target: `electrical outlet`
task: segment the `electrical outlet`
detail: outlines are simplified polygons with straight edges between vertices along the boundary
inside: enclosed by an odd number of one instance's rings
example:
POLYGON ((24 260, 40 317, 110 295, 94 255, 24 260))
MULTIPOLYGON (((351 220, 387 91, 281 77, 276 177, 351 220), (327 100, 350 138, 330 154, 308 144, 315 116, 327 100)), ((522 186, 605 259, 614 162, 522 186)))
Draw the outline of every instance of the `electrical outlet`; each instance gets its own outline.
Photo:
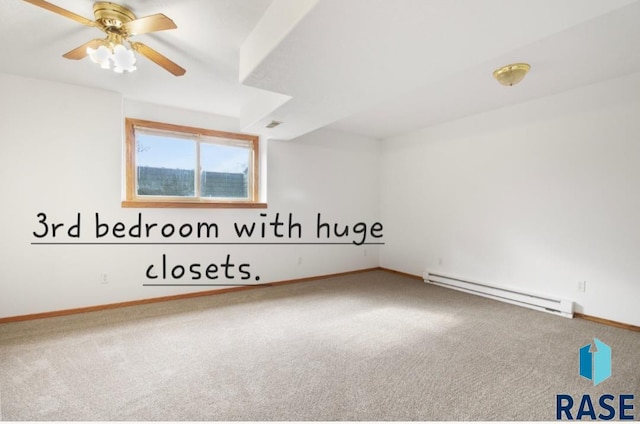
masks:
POLYGON ((108 278, 108 274, 106 273, 102 273, 100 283, 103 284, 108 284, 109 282, 108 278))
POLYGON ((442 258, 438 258, 438 265, 441 266, 443 265, 443 260, 442 258))
POLYGON ((582 293, 586 292, 586 281, 578 281, 577 286, 577 291, 582 293))
POLYGON ((298 265, 301 265, 302 263, 302 257, 300 257, 302 256, 298 257, 298 265))
POLYGON ((363 254, 366 258, 367 255, 367 249, 364 249, 363 254))

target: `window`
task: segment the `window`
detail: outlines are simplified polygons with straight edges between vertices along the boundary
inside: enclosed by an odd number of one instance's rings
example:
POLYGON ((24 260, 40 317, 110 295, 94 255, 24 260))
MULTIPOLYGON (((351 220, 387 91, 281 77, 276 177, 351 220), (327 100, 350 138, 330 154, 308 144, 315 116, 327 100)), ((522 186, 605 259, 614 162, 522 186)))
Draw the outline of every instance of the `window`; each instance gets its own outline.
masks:
POLYGON ((126 198, 122 203, 122 207, 266 207, 266 203, 258 203, 258 137, 249 135, 188 127, 126 118, 126 198))

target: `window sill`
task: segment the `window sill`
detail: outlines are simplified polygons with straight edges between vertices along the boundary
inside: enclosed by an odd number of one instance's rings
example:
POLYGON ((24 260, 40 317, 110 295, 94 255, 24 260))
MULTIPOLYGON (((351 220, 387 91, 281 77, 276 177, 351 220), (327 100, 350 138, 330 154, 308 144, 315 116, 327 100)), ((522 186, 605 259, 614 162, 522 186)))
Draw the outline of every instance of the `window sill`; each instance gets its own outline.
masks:
POLYGON ((151 201, 125 200, 120 203, 123 208, 216 208, 239 209, 251 208, 256 209, 263 209, 267 208, 267 203, 253 202, 214 202, 192 201, 151 201))

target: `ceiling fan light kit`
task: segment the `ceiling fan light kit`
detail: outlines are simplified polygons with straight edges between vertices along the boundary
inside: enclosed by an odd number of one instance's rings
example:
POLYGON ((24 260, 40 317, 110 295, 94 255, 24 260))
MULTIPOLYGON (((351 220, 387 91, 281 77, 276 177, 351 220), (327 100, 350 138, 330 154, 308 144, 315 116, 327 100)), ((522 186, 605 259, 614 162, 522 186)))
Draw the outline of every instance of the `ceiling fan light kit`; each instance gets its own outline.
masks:
POLYGON ((526 63, 516 63, 504 66, 494 71, 493 74, 494 78, 501 84, 507 86, 512 86, 517 84, 522 81, 522 80, 530 69, 530 65, 526 63))
POLYGON ((104 27, 107 33, 107 37, 97 49, 87 46, 86 53, 93 62, 99 64, 102 69, 113 69, 115 73, 132 72, 137 69, 135 65, 136 59, 132 50, 126 48, 123 42, 123 38, 128 37, 125 24, 135 20, 136 18, 132 12, 126 8, 116 4, 107 2, 99 2, 94 4, 94 11, 95 21, 104 27))
POLYGON ((99 64, 102 69, 111 69, 118 73, 136 71, 134 51, 142 55, 176 76, 184 75, 186 70, 153 49, 142 43, 130 41, 129 38, 136 35, 178 28, 172 20, 163 14, 159 13, 141 18, 136 18, 135 14, 127 8, 111 2, 96 2, 93 7, 95 20, 90 20, 44 0, 24 0, 24 1, 68 18, 87 26, 95 27, 107 34, 106 38, 92 40, 70 51, 62 56, 68 59, 79 60, 87 56, 95 63, 99 64), (129 44, 130 49, 124 44, 129 44))
POLYGON ((100 65, 101 69, 112 69, 115 73, 132 72, 136 70, 136 58, 132 50, 126 48, 122 42, 116 39, 111 41, 109 36, 107 40, 100 40, 103 42, 96 48, 92 48, 91 46, 87 46, 86 53, 93 62, 100 65))

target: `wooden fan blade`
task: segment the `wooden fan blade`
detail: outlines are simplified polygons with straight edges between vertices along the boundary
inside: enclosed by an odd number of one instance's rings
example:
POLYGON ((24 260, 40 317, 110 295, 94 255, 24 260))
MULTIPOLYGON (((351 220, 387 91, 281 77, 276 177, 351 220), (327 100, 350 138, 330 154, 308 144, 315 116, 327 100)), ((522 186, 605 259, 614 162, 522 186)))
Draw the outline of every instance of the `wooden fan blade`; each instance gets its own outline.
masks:
POLYGON ((104 44, 104 39, 94 39, 70 51, 62 56, 68 59, 78 60, 82 59, 88 55, 86 51, 87 47, 91 47, 91 48, 95 49, 104 44))
POLYGON ((138 42, 130 42, 131 47, 136 51, 174 75, 177 76, 181 76, 185 74, 186 70, 164 56, 146 45, 138 42))
POLYGON ((176 29, 177 27, 175 23, 169 18, 163 14, 159 13, 131 21, 123 25, 127 30, 130 35, 135 35, 172 29, 176 29))
POLYGON ((82 24, 89 26, 97 26, 97 24, 93 21, 76 14, 60 7, 50 3, 43 0, 23 0, 26 2, 58 14, 76 21, 82 24))

